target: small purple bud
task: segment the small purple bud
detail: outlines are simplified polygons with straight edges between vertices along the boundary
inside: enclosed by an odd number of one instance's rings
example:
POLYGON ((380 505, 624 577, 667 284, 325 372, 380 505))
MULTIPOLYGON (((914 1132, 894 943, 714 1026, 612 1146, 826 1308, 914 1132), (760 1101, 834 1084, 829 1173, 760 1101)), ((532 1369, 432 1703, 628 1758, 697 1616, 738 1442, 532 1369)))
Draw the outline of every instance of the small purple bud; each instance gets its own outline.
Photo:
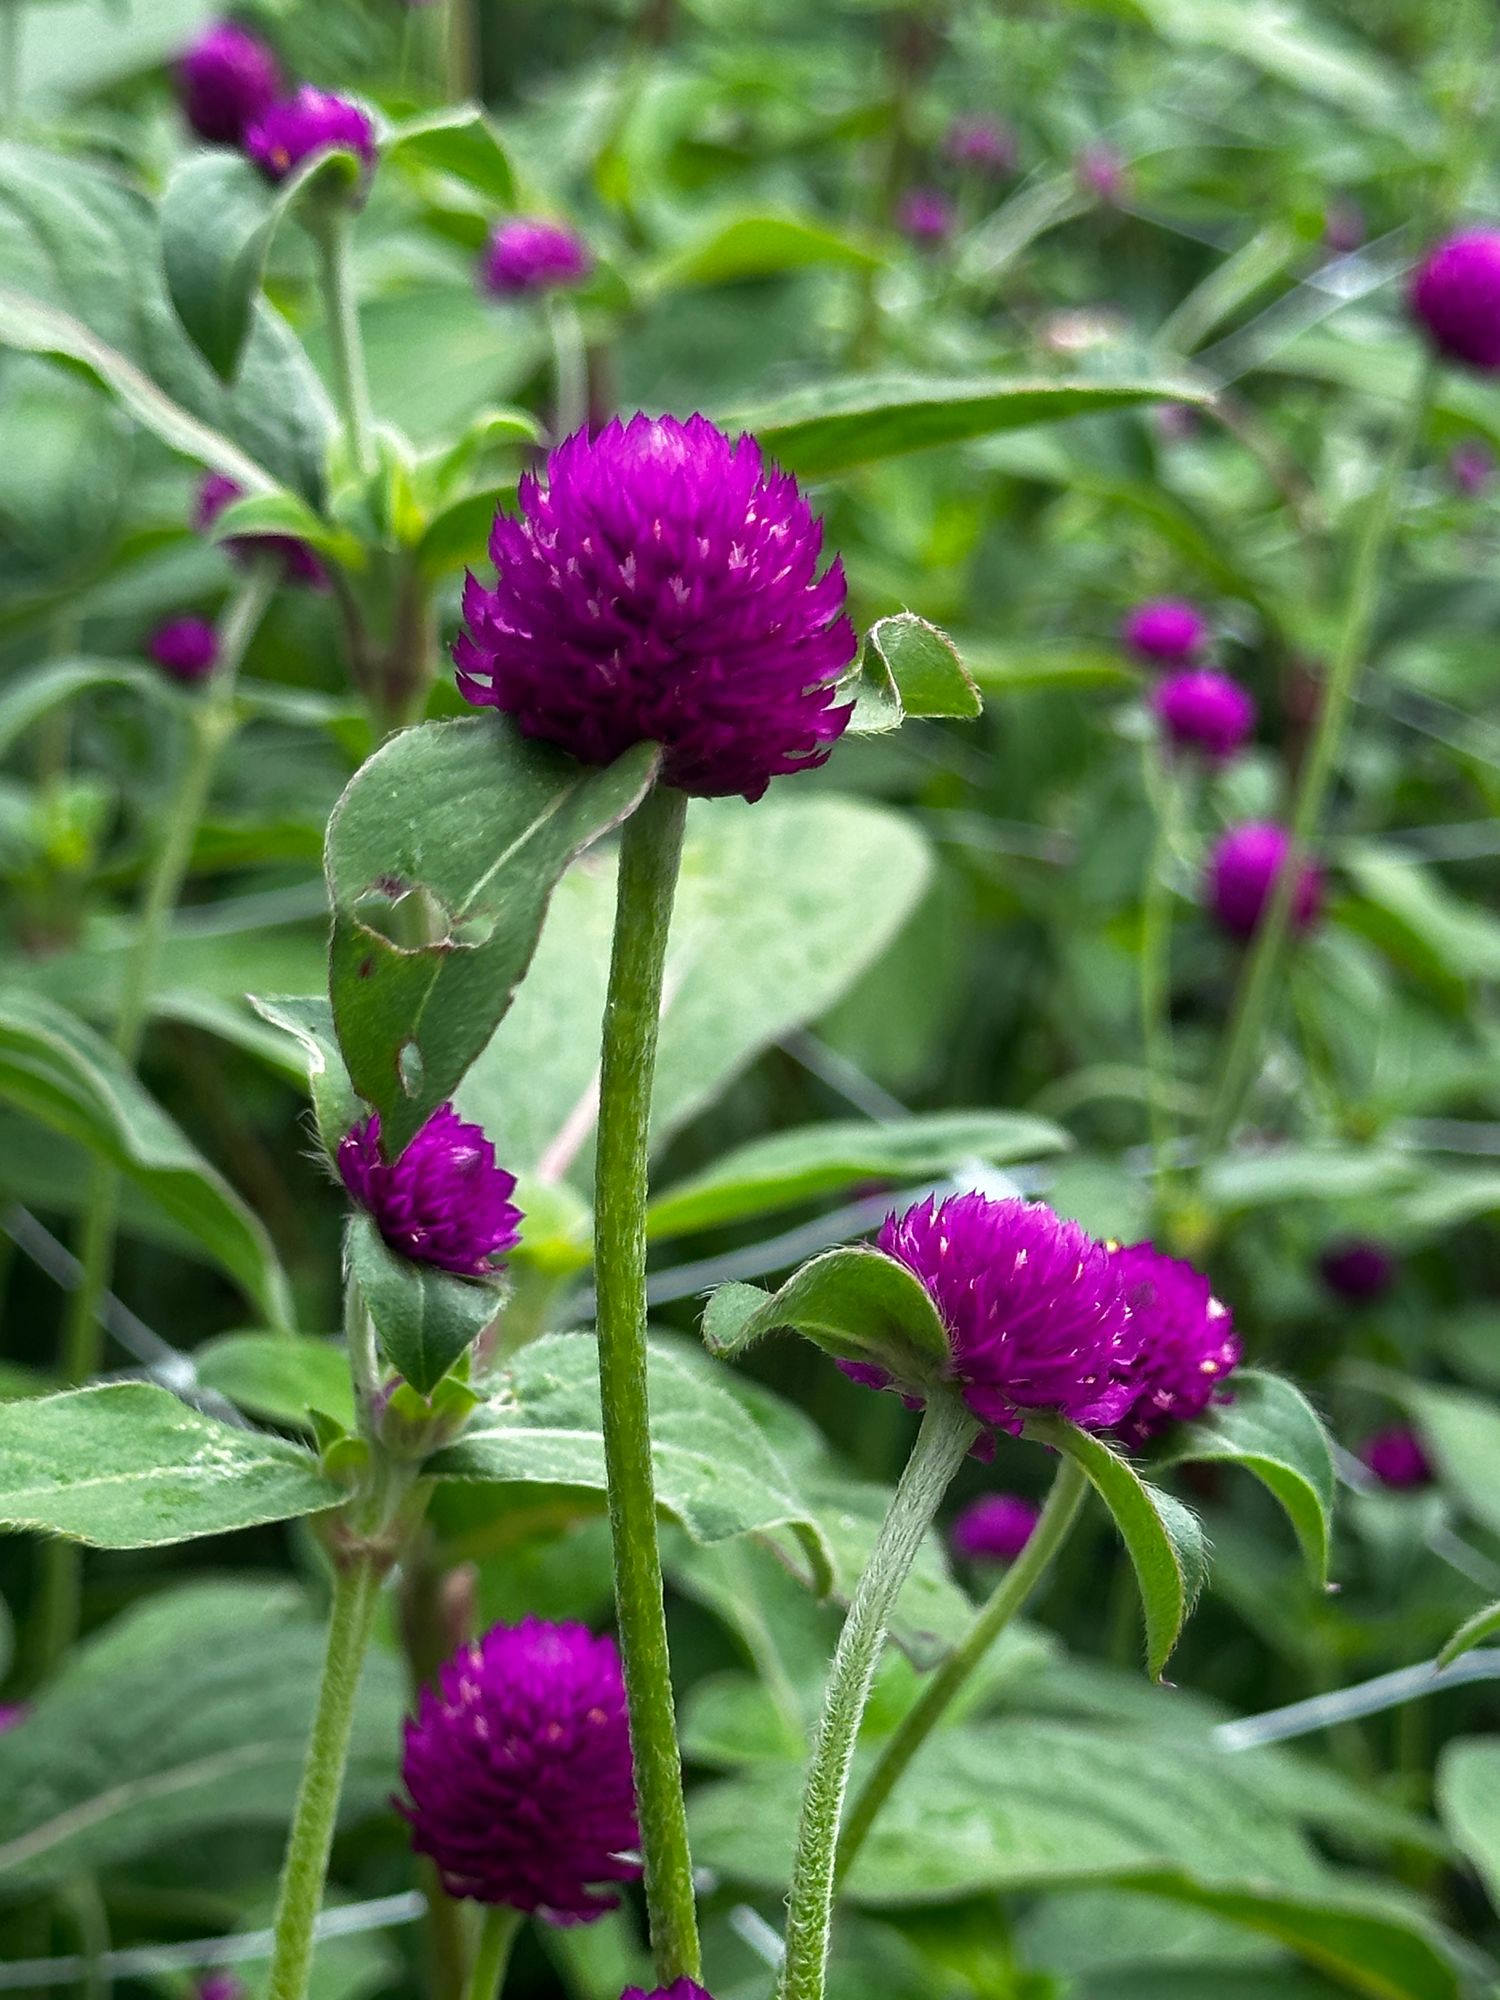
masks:
POLYGON ((210 143, 240 146, 248 127, 273 104, 282 86, 277 57, 260 38, 237 24, 225 21, 213 24, 181 55, 176 72, 182 110, 193 130, 210 143))
MULTIPOLYGON (((1291 850, 1291 837, 1285 828, 1271 822, 1248 822, 1226 832, 1212 852, 1206 875, 1207 903, 1222 928, 1240 939, 1252 938, 1291 850)), ((1316 862, 1304 860, 1291 903, 1290 923, 1293 930, 1303 932, 1315 922, 1322 908, 1324 878, 1316 862)))
POLYGON ((1500 231, 1477 229, 1453 235, 1437 246, 1419 266, 1410 290, 1410 310, 1441 354, 1484 372, 1500 372, 1500 231))
POLYGON ((1256 705, 1248 692, 1229 676, 1210 668, 1191 668, 1164 676, 1152 690, 1152 704, 1170 743, 1178 750, 1195 751, 1211 761, 1222 763, 1235 758, 1255 731, 1256 705))
POLYGON ((1112 1250, 1140 1346, 1129 1377, 1135 1392, 1129 1409, 1116 1428, 1128 1444, 1139 1445, 1169 1426, 1196 1418, 1213 1400, 1229 1400, 1223 1386, 1243 1356, 1230 1311, 1214 1294, 1209 1280, 1189 1263, 1173 1258, 1145 1242, 1112 1250))
POLYGON ((979 1497, 959 1513, 951 1529, 951 1541, 955 1554, 971 1561, 988 1561, 1008 1564, 1016 1560, 1027 1545, 1040 1517, 1039 1508, 1017 1495, 996 1493, 979 1497))
POLYGON ((1480 440, 1470 439, 1455 447, 1449 457, 1448 468, 1454 487, 1465 498, 1473 499, 1481 497, 1492 485, 1495 473, 1495 458, 1489 447, 1480 440))
POLYGON ((1176 402, 1154 406, 1153 419, 1160 440, 1167 444, 1181 443, 1196 435, 1201 426, 1200 411, 1192 404, 1176 402))
POLYGON ((1319 1258, 1319 1271, 1325 1285, 1336 1296, 1352 1304, 1369 1303, 1389 1291, 1399 1275, 1399 1261, 1391 1250, 1374 1239, 1351 1237, 1334 1241, 1325 1247, 1319 1258))
POLYGON ((1367 1440, 1359 1455, 1362 1461, 1381 1484, 1394 1490, 1409 1490, 1430 1484, 1434 1476, 1434 1469, 1420 1438, 1408 1425, 1395 1424, 1379 1430, 1367 1440))
POLYGON ((244 1982, 232 1972, 222 1970, 203 1974, 198 1983, 196 2000, 246 2000, 248 1989, 244 1982))
POLYGON ((513 297, 575 287, 587 277, 593 265, 587 245, 573 232, 560 224, 537 218, 513 217, 495 227, 481 263, 481 282, 486 290, 498 297, 513 297))
POLYGON ((944 141, 944 150, 950 161, 959 166, 973 169, 985 175, 1000 177, 1014 173, 1019 159, 1019 140, 1013 128, 996 120, 977 116, 957 117, 950 126, 944 141))
POLYGON ((387 1163, 380 1150, 380 1117, 374 1112, 345 1135, 338 1148, 337 1165, 351 1198, 372 1216, 387 1244, 402 1255, 466 1276, 487 1276, 501 1268, 505 1254, 518 1243, 521 1213, 511 1201, 516 1178, 498 1166, 494 1149, 480 1127, 462 1122, 450 1104, 443 1104, 428 1119, 395 1162, 387 1163))
POLYGON ((1123 201, 1131 190, 1128 167, 1118 154, 1106 145, 1095 143, 1083 148, 1074 159, 1074 172, 1076 181, 1081 191, 1106 205, 1114 205, 1123 201))
POLYGON ((30 1713, 30 1705, 25 1703, 0 1703, 0 1736, 5 1734, 21 1725, 30 1713))
POLYGON ((896 218, 897 227, 920 250, 933 250, 945 244, 953 233, 954 211, 951 202, 941 191, 930 188, 913 188, 903 195, 897 207, 896 218))
POLYGON ((292 96, 272 104, 245 133, 245 149, 270 181, 281 181, 312 156, 332 150, 352 151, 369 171, 373 167, 377 153, 373 123, 368 113, 357 103, 303 84, 292 96))
POLYGON ((1366 218, 1360 205, 1350 197, 1338 197, 1327 204, 1324 218, 1323 241, 1326 248, 1335 255, 1348 255, 1359 249, 1365 242, 1367 234, 1366 218))
POLYGON ((185 684, 196 684, 212 674, 218 658, 218 639, 213 625, 198 616, 183 616, 164 622, 153 631, 147 644, 150 657, 170 678, 185 684))
MULTIPOLYGON (((272 553, 280 558, 286 579, 319 590, 328 588, 328 574, 319 556, 306 542, 288 535, 228 537, 221 545, 229 559, 242 567, 258 558, 272 553)), ((198 533, 207 534, 224 510, 244 492, 234 479, 222 474, 207 474, 198 487, 192 510, 192 525, 198 533)))
POLYGON ((1181 598, 1162 598, 1145 602, 1131 611, 1122 623, 1120 637, 1127 650, 1144 663, 1164 666, 1185 666, 1202 651, 1209 637, 1208 622, 1196 606, 1181 598))
POLYGON ((621 1995, 621 2000, 712 2000, 712 1996, 705 1989, 689 1978, 683 1977, 674 1982, 670 1987, 653 1989, 649 1994, 637 1986, 628 1989, 621 1995))

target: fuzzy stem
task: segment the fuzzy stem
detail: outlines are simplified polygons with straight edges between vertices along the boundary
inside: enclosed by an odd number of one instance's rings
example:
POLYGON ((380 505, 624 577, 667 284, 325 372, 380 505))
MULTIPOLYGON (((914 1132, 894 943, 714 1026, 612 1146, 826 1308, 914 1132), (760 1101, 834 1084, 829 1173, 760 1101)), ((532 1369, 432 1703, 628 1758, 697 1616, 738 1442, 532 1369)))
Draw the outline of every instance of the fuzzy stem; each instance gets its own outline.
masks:
POLYGON ((839 1845, 836 1867, 840 1880, 847 1872, 894 1788, 967 1681, 1013 1618, 1018 1615, 1070 1534, 1087 1493, 1087 1479, 1073 1460, 1063 1457, 1041 1515, 1022 1553, 1009 1567, 956 1649, 935 1673, 886 1746, 854 1802, 839 1845))
POLYGON ((318 212, 310 230, 318 249, 321 286, 331 352, 335 396, 353 469, 363 478, 369 478, 375 470, 372 411, 358 310, 349 259, 350 217, 341 209, 329 209, 318 212))
POLYGON ((465 1989, 465 2000, 498 2000, 513 1947, 521 1926, 521 1913, 503 1904, 487 1908, 483 1921, 473 1968, 465 1989))
POLYGON ((597 1341, 619 1636, 627 1691, 652 1948, 661 1984, 700 1974, 700 1955, 671 1679, 650 1445, 645 1280, 649 1120, 667 938, 681 850, 687 800, 677 790, 657 787, 626 824, 621 841, 617 910, 603 1034, 596 1172, 595 1264, 597 1341))
POLYGON ((554 441, 559 441, 575 432, 588 421, 590 396, 588 355, 576 306, 567 297, 553 296, 547 304, 547 320, 553 356, 555 393, 553 431, 554 441))
POLYGON ((802 1805, 791 1886, 780 2000, 822 2000, 832 1921, 839 1824, 857 1737, 892 1608, 945 1493, 976 1435, 978 1424, 955 1394, 935 1393, 924 1414, 919 1434, 846 1617, 832 1664, 802 1805))
POLYGON ((1140 984, 1142 1042, 1146 1068, 1148 1121, 1158 1199, 1172 1165, 1172 1123, 1168 1092, 1172 1071, 1172 1033, 1170 1020, 1172 899, 1165 873, 1176 850, 1183 784, 1177 768, 1169 759, 1156 766, 1149 748, 1146 753, 1147 788, 1155 809, 1156 833, 1148 861, 1143 895, 1140 984))

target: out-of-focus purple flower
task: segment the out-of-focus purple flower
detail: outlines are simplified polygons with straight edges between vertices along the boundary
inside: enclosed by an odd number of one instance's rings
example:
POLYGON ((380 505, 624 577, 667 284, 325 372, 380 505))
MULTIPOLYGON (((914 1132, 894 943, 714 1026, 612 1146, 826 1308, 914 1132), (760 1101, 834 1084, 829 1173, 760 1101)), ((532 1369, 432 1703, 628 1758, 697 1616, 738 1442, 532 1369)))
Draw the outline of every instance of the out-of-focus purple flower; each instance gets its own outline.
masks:
POLYGON ((211 24, 181 56, 177 69, 178 90, 184 114, 192 128, 209 143, 241 145, 247 128, 271 106, 281 89, 280 69, 273 51, 257 36, 233 22, 223 21, 211 24))
POLYGON ((303 84, 292 96, 273 103, 245 132, 245 149, 269 180, 281 181, 312 156, 334 150, 352 151, 369 171, 376 159, 375 131, 371 116, 356 102, 303 84))
POLYGON ((485 1276, 499 1269, 505 1253, 519 1241, 520 1210, 511 1202, 516 1178, 498 1166, 494 1148, 480 1127, 461 1121, 451 1104, 443 1104, 427 1120, 396 1161, 388 1163, 381 1154, 379 1113, 373 1113, 343 1136, 337 1155, 338 1168, 351 1198, 373 1217, 385 1242, 403 1255, 466 1276, 485 1276))
POLYGON ((1485 372, 1500 371, 1500 233, 1492 229, 1475 229, 1451 236, 1436 247, 1418 267, 1410 291, 1411 310, 1441 354, 1485 372))
POLYGON ((997 120, 980 116, 963 116, 953 119, 945 138, 944 149, 949 159, 957 165, 997 178, 1015 172, 1019 157, 1019 143, 1015 129, 997 120))
POLYGON ((577 234, 562 225, 540 218, 513 217, 495 226, 481 263, 481 280, 486 290, 499 297, 512 297, 574 287, 585 279, 593 266, 589 249, 577 234))
POLYGON ((1155 406, 1153 413, 1154 424, 1161 441, 1168 444, 1181 443, 1196 435, 1201 425, 1201 414, 1193 404, 1173 402, 1155 406))
POLYGON ((1351 1237, 1333 1241, 1324 1248, 1319 1259, 1319 1271, 1325 1286, 1338 1297, 1355 1304, 1367 1303, 1380 1297, 1390 1290, 1399 1273, 1399 1260, 1387 1246, 1371 1238, 1351 1237))
POLYGON ((1025 1548, 1040 1517, 1039 1509, 1031 1502, 1017 1495, 997 1493, 982 1496, 961 1510, 951 1529, 951 1543, 956 1554, 972 1561, 1013 1562, 1025 1548))
MULTIPOLYGON (((229 557, 242 566, 268 554, 280 558, 287 579, 318 590, 328 588, 328 574, 319 556, 305 541, 286 535, 228 537, 221 545, 229 557)), ((224 510, 244 492, 234 479, 222 474, 207 474, 199 484, 193 505, 192 524, 197 532, 207 534, 224 510)))
POLYGON ((1075 178, 1081 191, 1104 204, 1111 205, 1124 201, 1128 193, 1130 184, 1128 167, 1121 157, 1106 145, 1096 143, 1082 148, 1073 161, 1075 178))
POLYGON ((1198 608, 1187 600, 1167 597, 1146 601, 1130 611, 1121 624, 1120 635, 1125 648, 1144 663, 1165 666, 1184 666, 1201 652, 1209 637, 1208 622, 1198 608))
POLYGON ((622 1993, 621 2000, 712 2000, 712 1996, 705 1989, 689 1978, 683 1977, 674 1982, 670 1987, 653 1989, 649 1994, 639 1987, 633 1987, 622 1993))
POLYGON ((185 684, 198 683, 211 674, 218 658, 218 640, 214 626, 200 617, 187 615, 164 622, 153 631, 148 642, 149 657, 171 678, 185 684))
POLYGON ((1407 1425, 1393 1424, 1378 1431, 1367 1440, 1360 1453, 1361 1460, 1381 1484, 1394 1490, 1407 1490, 1430 1484, 1435 1472, 1420 1437, 1407 1425))
POLYGON ((530 1616, 514 1626, 498 1626, 446 1663, 406 1724, 402 1776, 410 1801, 400 1802, 417 1852, 433 1860, 449 1895, 503 1905, 566 1924, 588 1922, 617 1905, 604 1886, 636 1880, 641 1867, 628 1857, 637 1844, 633 1773, 623 1676, 615 1643, 576 1624, 552 1624, 530 1616))
POLYGON ((1360 204, 1349 197, 1343 196, 1330 201, 1325 210, 1323 240, 1327 249, 1336 255, 1347 255, 1359 249, 1365 242, 1367 233, 1366 219, 1360 204))
POLYGON ((1455 447, 1449 457, 1448 466, 1453 485, 1462 496, 1471 499, 1481 497, 1492 485, 1495 472, 1495 458, 1489 447, 1480 440, 1470 439, 1455 447))
POLYGON ((904 194, 897 205, 896 222, 901 232, 920 249, 932 250, 946 243, 954 231, 954 208, 948 197, 939 190, 930 188, 912 188, 904 194))
MULTIPOLYGON (((1210 856, 1206 877, 1207 902, 1221 927, 1243 940, 1252 937, 1290 854, 1291 836, 1285 828, 1272 822, 1248 822, 1225 833, 1210 856)), ((1295 931, 1304 931, 1315 922, 1323 905, 1323 872, 1314 861, 1303 861, 1291 903, 1290 924, 1295 931)))
POLYGON ((29 1703, 0 1703, 0 1736, 19 1726, 26 1718, 30 1712, 29 1703))
POLYGON ((548 458, 546 484, 527 474, 520 483, 519 518, 497 516, 489 544, 498 582, 489 590, 470 574, 463 597, 467 628, 455 645, 459 690, 469 702, 510 713, 524 735, 555 743, 589 765, 607 764, 641 741, 662 745, 664 781, 692 795, 761 797, 772 777, 822 764, 852 713, 836 700, 836 682, 856 650, 840 561, 818 574, 823 532, 791 476, 766 466, 754 438, 731 439, 704 418, 637 417, 565 439, 548 458))
POLYGON ((243 1981, 232 1972, 220 1970, 204 1974, 198 1982, 196 2000, 246 2000, 248 1989, 243 1981))
POLYGON ((1225 762, 1236 756, 1255 731, 1256 705, 1247 690, 1229 676, 1210 668, 1191 668, 1164 676, 1153 689, 1152 704, 1170 743, 1179 750, 1194 751, 1215 762, 1225 762))
POLYGON ((1112 1251, 1140 1347, 1130 1375, 1135 1397, 1116 1427, 1126 1441, 1139 1445, 1169 1425, 1192 1420, 1213 1400, 1226 1400, 1222 1386, 1243 1355, 1230 1311, 1213 1293, 1209 1280, 1189 1263, 1172 1258, 1146 1241, 1112 1251))
MULTIPOLYGON (((970 1192, 940 1202, 934 1196, 884 1223, 877 1247, 912 1270, 929 1293, 951 1339, 950 1374, 970 1411, 983 1422, 1020 1435, 1028 1410, 1055 1411, 1084 1428, 1104 1429, 1118 1421, 1133 1400, 1129 1377, 1139 1346, 1118 1273, 1105 1247, 1043 1205, 970 1192)), ((870 1386, 888 1387, 889 1377, 876 1366, 840 1363, 846 1373, 870 1386)))

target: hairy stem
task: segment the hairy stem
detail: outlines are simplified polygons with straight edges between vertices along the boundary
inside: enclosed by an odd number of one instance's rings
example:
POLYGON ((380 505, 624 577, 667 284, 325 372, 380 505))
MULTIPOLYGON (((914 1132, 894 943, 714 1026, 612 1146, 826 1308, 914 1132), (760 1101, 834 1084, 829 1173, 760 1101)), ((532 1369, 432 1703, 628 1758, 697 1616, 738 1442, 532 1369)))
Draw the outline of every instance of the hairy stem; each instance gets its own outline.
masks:
POLYGON ((554 441, 567 437, 588 421, 590 397, 588 354, 577 309, 570 299, 555 295, 548 301, 547 314, 554 368, 554 407, 553 430, 554 441))
POLYGON ((487 1908, 482 1925, 474 1965, 465 1989, 465 2000, 498 2000, 513 1947, 521 1925, 521 1913, 504 1905, 487 1908))
POLYGON ((367 478, 374 472, 373 418, 358 310, 349 259, 350 217, 341 210, 320 211, 311 231, 319 253, 320 278, 332 360, 335 401, 341 418, 351 462, 358 475, 367 478))
POLYGON ((1158 1200, 1172 1165, 1173 1134, 1169 1090, 1172 1074, 1172 1036, 1170 1015, 1172 902, 1167 872, 1176 849, 1182 794, 1180 774, 1169 761, 1156 766, 1149 748, 1146 753, 1147 789, 1154 803, 1156 830, 1144 882, 1140 968, 1140 998, 1142 1043, 1147 1075, 1148 1120, 1158 1200))

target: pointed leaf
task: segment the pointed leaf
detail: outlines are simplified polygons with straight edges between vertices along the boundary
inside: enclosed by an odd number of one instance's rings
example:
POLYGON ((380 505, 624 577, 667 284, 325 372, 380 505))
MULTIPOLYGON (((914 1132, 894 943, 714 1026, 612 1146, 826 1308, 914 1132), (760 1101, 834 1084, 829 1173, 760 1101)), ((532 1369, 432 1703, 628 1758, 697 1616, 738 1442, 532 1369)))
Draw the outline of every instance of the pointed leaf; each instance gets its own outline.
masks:
POLYGON ((936 626, 908 611, 876 621, 868 633, 867 647, 881 663, 905 717, 974 719, 983 710, 980 692, 952 639, 936 626))
POLYGON ((1437 1802, 1441 1818, 1451 1837, 1473 1865, 1495 1910, 1500 1910, 1500 1737, 1465 1738, 1448 1744, 1441 1754, 1437 1778, 1437 1802))
POLYGON ((838 1360, 882 1368, 899 1385, 916 1390, 943 1379, 953 1360, 949 1335, 928 1291, 906 1266, 868 1245, 833 1250, 805 1264, 775 1295, 735 1282, 714 1292, 704 1315, 703 1333, 710 1350, 726 1358, 736 1356, 765 1335, 783 1328, 802 1333, 838 1360))
POLYGON ((1438 1666, 1446 1666, 1500 1632, 1500 1600, 1482 1608, 1460 1625, 1443 1647, 1438 1656, 1438 1666))
POLYGON ((0 755, 8 751, 17 738, 37 721, 86 694, 112 688, 127 688, 149 699, 160 699, 171 691, 163 676, 132 662, 81 658, 56 661, 43 669, 18 676, 0 695, 0 755))
POLYGON ((321 995, 261 997, 250 995, 248 1000, 262 1019, 291 1036, 306 1054, 308 1085, 319 1135, 330 1158, 336 1153, 340 1141, 362 1115, 362 1107, 348 1075, 335 1034, 331 1004, 321 995))
POLYGON ((359 1285, 384 1352, 405 1379, 426 1396, 501 1308, 502 1297, 495 1284, 465 1279, 436 1266, 400 1256, 385 1244, 371 1217, 360 1215, 351 1220, 346 1241, 349 1268, 359 1285))
POLYGON ((217 1336, 193 1351, 200 1384, 222 1395, 249 1414, 288 1428, 312 1429, 311 1410, 331 1413, 346 1430, 354 1428, 355 1410, 347 1356, 341 1343, 332 1339, 258 1331, 239 1331, 217 1336))
POLYGON ((510 208, 518 200, 514 168, 504 146, 481 106, 463 104, 412 118, 392 128, 381 141, 381 161, 440 171, 465 184, 491 203, 510 208))

